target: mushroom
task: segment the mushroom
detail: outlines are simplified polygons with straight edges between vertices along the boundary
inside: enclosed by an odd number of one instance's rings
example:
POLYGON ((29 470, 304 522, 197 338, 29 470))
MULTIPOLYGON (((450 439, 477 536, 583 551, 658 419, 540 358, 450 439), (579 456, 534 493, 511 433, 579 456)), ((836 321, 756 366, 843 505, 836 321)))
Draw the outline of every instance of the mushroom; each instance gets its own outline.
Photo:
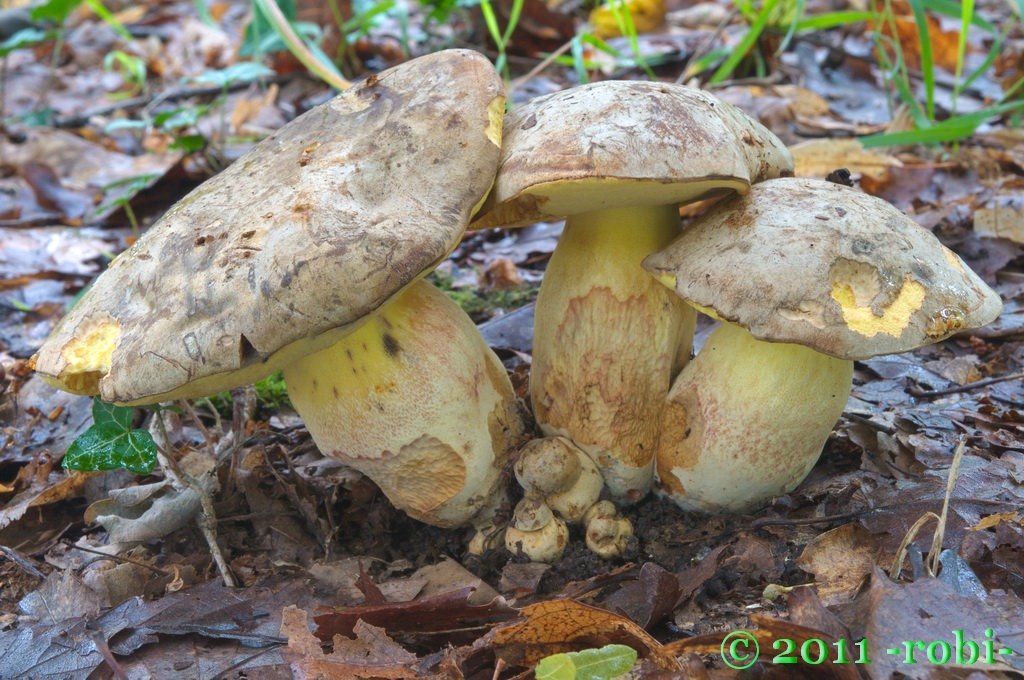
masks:
POLYGON ((524 555, 532 561, 551 563, 560 559, 568 543, 569 532, 565 522, 555 516, 550 508, 540 498, 527 496, 518 503, 514 511, 512 521, 506 530, 505 541, 507 550, 516 555, 524 555))
POLYGON ((849 396, 854 360, 911 350, 992 321, 1001 312, 1000 298, 936 238, 885 201, 837 184, 805 179, 778 179, 755 185, 747 195, 724 203, 689 225, 671 245, 646 259, 643 266, 690 304, 723 322, 673 384, 664 413, 657 463, 658 490, 685 509, 733 512, 749 510, 795 488, 812 469, 849 396))
POLYGON ((514 468, 516 477, 526 494, 543 498, 549 507, 570 523, 580 523, 588 509, 598 501, 603 486, 602 477, 594 462, 580 449, 565 437, 549 437, 532 440, 522 447, 514 468))
POLYGON ((423 56, 374 76, 289 123, 175 205, 128 250, 122 253, 57 327, 35 358, 35 369, 63 389, 120 403, 139 404, 202 396, 257 380, 283 367, 291 399, 321 451, 367 473, 398 507, 424 522, 448 527, 480 519, 495 504, 500 472, 524 428, 512 388, 501 363, 482 340, 469 318, 440 292, 419 280, 454 248, 491 185, 497 165, 504 103, 501 80, 485 57, 464 49, 423 56))
POLYGON ((605 559, 611 559, 622 556, 628 546, 630 538, 634 535, 632 524, 619 514, 613 503, 606 500, 597 503, 588 510, 583 520, 586 527, 586 545, 592 552, 605 559))
POLYGON ((788 172, 793 164, 787 149, 771 133, 724 102, 698 90, 655 82, 603 81, 544 96, 516 108, 506 117, 500 165, 494 188, 471 227, 517 226, 569 216, 564 232, 548 266, 537 302, 530 390, 534 412, 544 434, 567 436, 596 461, 613 498, 635 502, 650 489, 662 406, 671 381, 689 358, 695 314, 641 270, 642 258, 668 244, 679 232, 678 204, 733 191, 744 193, 752 182, 788 172))

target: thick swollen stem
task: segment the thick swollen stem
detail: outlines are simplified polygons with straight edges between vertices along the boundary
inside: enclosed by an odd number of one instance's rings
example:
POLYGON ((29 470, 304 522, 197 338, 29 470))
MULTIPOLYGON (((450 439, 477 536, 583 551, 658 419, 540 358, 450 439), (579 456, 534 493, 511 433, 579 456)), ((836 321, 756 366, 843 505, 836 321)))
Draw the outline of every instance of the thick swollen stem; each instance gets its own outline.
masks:
POLYGON ((666 245, 680 232, 677 207, 673 206, 616 208, 571 216, 548 266, 537 302, 530 388, 534 412, 544 434, 568 436, 597 463, 613 498, 630 501, 639 500, 650 490, 653 476, 653 456, 658 444, 661 411, 672 380, 689 357, 696 314, 689 307, 641 268, 643 258, 666 245))
POLYGON ((813 468, 833 427, 842 412, 851 389, 853 362, 824 355, 801 345, 760 341, 740 326, 723 322, 674 382, 665 412, 657 458, 658 490, 685 509, 712 512, 739 512, 753 509, 795 488, 813 468))
POLYGON ((451 527, 471 522, 480 526, 479 511, 494 512, 502 469, 524 430, 513 390, 502 364, 486 344, 467 315, 444 294, 425 282, 417 282, 370 316, 364 324, 335 345, 293 363, 283 371, 291 400, 323 454, 339 459, 370 477, 396 506, 419 520, 436 526, 451 527))

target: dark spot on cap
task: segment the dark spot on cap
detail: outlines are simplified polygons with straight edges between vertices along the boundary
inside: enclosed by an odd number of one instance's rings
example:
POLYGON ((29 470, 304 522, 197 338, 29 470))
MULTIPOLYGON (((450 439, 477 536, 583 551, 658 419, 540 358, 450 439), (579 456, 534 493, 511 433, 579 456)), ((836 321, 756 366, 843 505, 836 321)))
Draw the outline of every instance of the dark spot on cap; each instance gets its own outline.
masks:
POLYGON ((535 114, 531 114, 521 126, 520 130, 528 130, 537 125, 537 119, 535 114))
POLYGON ((394 358, 400 353, 402 349, 400 344, 394 337, 386 333, 382 337, 382 341, 385 352, 387 353, 389 357, 394 358))
POLYGON ((250 238, 255 235, 255 230, 251 230, 244 232, 241 234, 241 238, 246 239, 250 238))
POLYGON ((873 244, 863 239, 855 239, 852 245, 852 252, 859 255, 866 255, 871 253, 873 249, 873 244))

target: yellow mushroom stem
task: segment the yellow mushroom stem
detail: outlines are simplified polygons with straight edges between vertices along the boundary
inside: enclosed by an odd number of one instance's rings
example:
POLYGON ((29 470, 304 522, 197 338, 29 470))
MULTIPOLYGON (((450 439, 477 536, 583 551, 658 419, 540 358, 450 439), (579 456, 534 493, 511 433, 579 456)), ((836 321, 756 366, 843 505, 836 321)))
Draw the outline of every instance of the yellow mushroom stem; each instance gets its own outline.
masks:
POLYGON ((671 381, 689 357, 695 319, 695 312, 641 268, 643 258, 666 245, 679 233, 678 209, 673 206, 616 208, 571 216, 547 269, 537 302, 530 388, 535 415, 545 435, 565 435, 586 452, 600 468, 607 487, 616 500, 637 501, 649 491, 653 477, 653 458, 657 445, 662 409, 671 381))
POLYGON ((675 381, 669 395, 657 457, 658 491, 685 509, 712 512, 743 512, 763 505, 773 497, 792 491, 810 472, 847 401, 852 384, 853 362, 828 356, 801 345, 760 341, 739 325, 723 322, 675 381))
POLYGON ((283 371, 290 399, 322 452, 351 466, 371 478, 395 506, 418 520, 437 526, 450 527, 471 523, 483 530, 502 501, 501 472, 524 429, 512 387, 503 366, 484 341, 468 316, 442 292, 421 280, 372 314, 360 327, 329 348, 294 362, 283 371))

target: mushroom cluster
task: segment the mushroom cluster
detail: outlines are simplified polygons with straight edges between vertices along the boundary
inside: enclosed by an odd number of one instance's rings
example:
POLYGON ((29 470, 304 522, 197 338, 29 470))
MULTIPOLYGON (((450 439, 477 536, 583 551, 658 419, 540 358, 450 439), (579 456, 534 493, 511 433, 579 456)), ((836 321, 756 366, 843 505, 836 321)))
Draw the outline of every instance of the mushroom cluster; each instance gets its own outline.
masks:
POLYGON ((582 525, 589 548, 606 559, 624 554, 633 531, 612 502, 636 502, 653 488, 686 508, 707 511, 745 511, 795 487, 811 469, 851 390, 852 359, 914 348, 993 320, 1001 300, 939 241, 883 201, 840 186, 792 178, 792 157, 772 133, 730 105, 698 90, 659 83, 610 81, 577 87, 528 102, 505 116, 502 82, 486 58, 465 50, 449 50, 409 61, 370 78, 291 122, 178 203, 100 276, 33 358, 36 370, 59 388, 126 405, 209 395, 283 370, 291 400, 321 451, 365 473, 404 512, 435 527, 475 526, 474 551, 492 547, 502 534, 494 520, 508 497, 502 474, 511 461, 524 494, 503 537, 507 550, 541 562, 559 559, 573 524, 582 525), (529 431, 505 369, 461 308, 422 279, 454 249, 467 228, 508 227, 568 217, 538 298, 530 395, 543 437, 521 446, 529 431), (723 322, 694 360, 690 354, 698 310, 723 322), (682 228, 679 205, 711 197, 724 197, 712 211, 682 228))
POLYGON ((663 406, 672 380, 689 359, 696 316, 692 309, 662 287, 640 267, 643 258, 669 244, 680 231, 679 205, 722 194, 747 192, 752 183, 791 173, 792 157, 775 135, 730 105, 700 90, 656 82, 605 81, 559 91, 516 107, 505 119, 501 157, 494 188, 470 228, 519 226, 543 220, 569 218, 545 274, 536 305, 530 388, 533 411, 544 435, 568 437, 595 461, 613 498, 624 503, 640 500, 651 488, 663 406))

